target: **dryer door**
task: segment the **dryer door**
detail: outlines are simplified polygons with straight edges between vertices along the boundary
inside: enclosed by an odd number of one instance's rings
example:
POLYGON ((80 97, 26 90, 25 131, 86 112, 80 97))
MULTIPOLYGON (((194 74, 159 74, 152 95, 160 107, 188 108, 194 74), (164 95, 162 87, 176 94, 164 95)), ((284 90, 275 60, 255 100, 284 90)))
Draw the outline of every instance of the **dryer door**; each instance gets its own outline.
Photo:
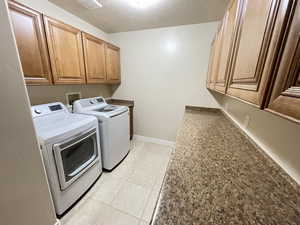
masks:
POLYGON ((97 145, 97 133, 95 129, 89 131, 82 134, 76 136, 72 139, 62 143, 55 144, 53 147, 56 164, 60 183, 61 190, 65 190, 69 186, 77 179, 87 170, 99 160, 97 145))

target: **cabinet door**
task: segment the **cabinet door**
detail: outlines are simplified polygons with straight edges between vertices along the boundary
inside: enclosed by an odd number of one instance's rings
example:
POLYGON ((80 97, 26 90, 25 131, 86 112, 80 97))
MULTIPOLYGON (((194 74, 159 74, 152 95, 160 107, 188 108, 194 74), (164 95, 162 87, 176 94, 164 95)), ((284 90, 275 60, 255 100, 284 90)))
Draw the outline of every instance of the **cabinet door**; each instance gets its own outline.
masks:
POLYGON ((51 84, 51 72, 49 60, 48 51, 45 38, 41 14, 16 2, 9 1, 8 3, 13 27, 23 71, 26 83, 34 85, 51 84))
POLYGON ((209 83, 210 81, 209 89, 214 90, 215 90, 215 86, 216 78, 218 74, 219 70, 220 57, 222 41, 222 33, 223 23, 221 23, 216 34, 214 42, 212 47, 211 54, 212 60, 209 77, 209 83))
POLYGON ((85 83, 85 72, 84 63, 82 42, 81 31, 73 27, 48 17, 44 16, 44 20, 45 24, 47 40, 49 48, 50 58, 52 69, 54 81, 55 84, 80 84, 85 83))
POLYGON ((297 4, 293 5, 291 12, 292 12, 289 23, 289 28, 286 32, 286 38, 285 43, 283 46, 283 53, 281 58, 282 59, 278 61, 279 67, 278 71, 272 91, 272 94, 268 105, 267 110, 274 112, 294 121, 300 123, 300 4, 299 0, 297 4))
POLYGON ((276 58, 280 41, 280 36, 284 21, 284 16, 286 11, 286 7, 285 3, 289 0, 242 0, 241 22, 238 28, 237 41, 234 58, 232 75, 228 86, 227 94, 244 100, 256 106, 261 107, 265 99, 268 81, 272 72, 271 70, 272 64, 276 58))
POLYGON ((224 18, 222 40, 220 55, 219 71, 217 75, 216 74, 215 90, 225 94, 227 82, 231 67, 232 59, 232 53, 235 41, 236 35, 235 36, 236 31, 236 27, 238 23, 239 18, 238 15, 238 5, 239 1, 235 0, 232 0, 230 3, 227 11, 224 18))
POLYGON ((105 56, 105 42, 101 40, 86 33, 82 33, 83 39, 84 52, 85 64, 87 83, 104 83, 106 80, 105 56))
POLYGON ((119 83, 121 82, 120 65, 120 49, 117 47, 110 44, 106 44, 106 64, 107 78, 107 82, 110 83, 119 83))
POLYGON ((213 64, 215 52, 215 40, 216 36, 213 41, 212 41, 210 54, 209 61, 207 77, 207 88, 210 89, 214 89, 214 85, 212 77, 213 74, 212 73, 213 64))

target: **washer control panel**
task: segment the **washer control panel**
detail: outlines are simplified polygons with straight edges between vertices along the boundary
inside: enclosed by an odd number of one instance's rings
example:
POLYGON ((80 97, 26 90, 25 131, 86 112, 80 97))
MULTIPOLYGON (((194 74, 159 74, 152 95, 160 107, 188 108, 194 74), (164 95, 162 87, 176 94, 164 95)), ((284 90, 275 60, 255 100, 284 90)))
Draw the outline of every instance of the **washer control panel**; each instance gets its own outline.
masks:
POLYGON ((88 108, 92 106, 96 106, 103 105, 103 107, 107 105, 107 104, 104 98, 102 97, 93 97, 95 98, 82 99, 75 101, 74 106, 82 108, 88 108))

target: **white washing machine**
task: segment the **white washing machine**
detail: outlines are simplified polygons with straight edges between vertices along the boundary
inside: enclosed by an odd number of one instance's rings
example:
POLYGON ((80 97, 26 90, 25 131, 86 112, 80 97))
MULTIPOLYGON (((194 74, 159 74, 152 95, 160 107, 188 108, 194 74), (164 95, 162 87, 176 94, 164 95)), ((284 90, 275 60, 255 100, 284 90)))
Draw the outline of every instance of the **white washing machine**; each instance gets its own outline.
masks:
POLYGON ((101 153, 100 149, 98 121, 95 117, 70 113, 62 103, 53 103, 49 104, 32 106, 32 114, 36 131, 38 136, 44 163, 55 208, 58 215, 62 214, 74 203, 80 198, 102 173, 101 153))
POLYGON ((113 170, 126 156, 129 152, 130 146, 129 119, 129 108, 125 106, 119 106, 111 105, 107 104, 103 97, 94 97, 96 98, 83 99, 75 101, 73 107, 74 113, 78 113, 96 116, 99 122, 100 138, 101 147, 102 155, 102 160, 103 168, 107 170, 113 170))

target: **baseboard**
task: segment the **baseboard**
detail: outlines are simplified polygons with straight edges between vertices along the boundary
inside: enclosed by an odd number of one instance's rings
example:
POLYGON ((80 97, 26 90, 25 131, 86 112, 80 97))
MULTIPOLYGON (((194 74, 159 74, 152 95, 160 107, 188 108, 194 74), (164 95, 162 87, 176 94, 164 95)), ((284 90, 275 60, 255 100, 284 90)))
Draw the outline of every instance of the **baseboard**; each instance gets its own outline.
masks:
POLYGON ((59 219, 57 219, 56 223, 53 225, 61 225, 61 223, 59 219))
POLYGON ((156 138, 149 137, 137 135, 135 135, 133 136, 133 140, 134 140, 146 142, 158 144, 167 146, 172 147, 174 148, 175 146, 175 142, 170 141, 156 138))
POLYGON ((238 121, 230 114, 224 109, 226 108, 222 108, 222 111, 239 127, 255 144, 262 150, 272 159, 291 177, 300 185, 300 182, 299 177, 296 176, 292 171, 292 169, 285 165, 276 155, 272 154, 272 150, 267 146, 257 139, 255 135, 254 135, 248 130, 238 121))

